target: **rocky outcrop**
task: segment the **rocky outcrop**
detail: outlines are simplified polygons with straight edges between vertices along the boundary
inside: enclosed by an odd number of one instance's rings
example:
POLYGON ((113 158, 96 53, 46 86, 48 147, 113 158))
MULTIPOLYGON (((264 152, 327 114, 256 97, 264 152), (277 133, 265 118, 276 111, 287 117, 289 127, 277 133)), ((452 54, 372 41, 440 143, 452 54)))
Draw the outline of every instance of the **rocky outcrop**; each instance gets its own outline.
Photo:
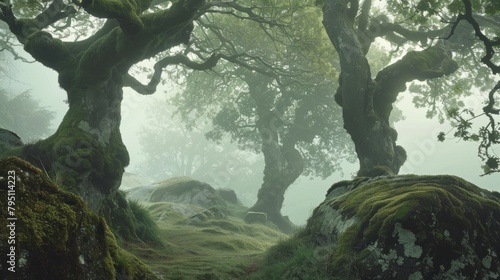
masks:
MULTIPOLYGON (((482 189, 457 177, 451 176, 413 176, 409 175, 368 178, 358 178, 352 181, 342 181, 332 186, 325 200, 315 209, 304 230, 285 245, 277 246, 275 254, 282 255, 284 249, 287 257, 278 264, 288 263, 288 267, 280 272, 281 279, 338 279, 486 279, 500 279, 500 194, 482 189)), ((267 270, 276 272, 270 258, 267 270)), ((263 275, 267 279, 277 279, 267 275, 263 275)))
POLYGON ((207 208, 221 206, 226 206, 225 202, 209 184, 194 180, 188 177, 173 177, 175 178, 168 179, 157 184, 151 194, 150 198, 150 202, 154 202, 165 201, 186 204, 193 204, 207 208))
POLYGON ((192 205, 202 207, 207 209, 213 207, 225 208, 227 204, 236 201, 234 204, 238 203, 236 195, 233 190, 232 194, 228 191, 222 191, 216 190, 208 184, 200 181, 194 180, 188 177, 172 177, 161 182, 150 185, 127 190, 127 199, 154 203, 157 202, 169 202, 186 205, 192 205))
POLYGON ((115 239, 103 218, 93 213, 78 196, 63 191, 38 169, 28 163, 12 156, 0 162, 0 197, 1 219, 9 223, 10 227, 0 226, 0 235, 2 240, 0 244, 1 260, 1 279, 87 279, 91 280, 106 279, 159 279, 156 275, 143 263, 117 246, 115 239))

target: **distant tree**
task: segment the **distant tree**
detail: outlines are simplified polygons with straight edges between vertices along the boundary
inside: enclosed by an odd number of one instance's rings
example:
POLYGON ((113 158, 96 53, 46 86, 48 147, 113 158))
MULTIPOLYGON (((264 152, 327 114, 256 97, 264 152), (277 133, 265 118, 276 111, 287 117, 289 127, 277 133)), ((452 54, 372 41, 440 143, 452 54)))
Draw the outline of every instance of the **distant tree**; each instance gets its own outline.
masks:
POLYGON ((325 178, 340 170, 340 162, 350 157, 351 152, 348 137, 342 129, 340 111, 329 88, 336 86, 336 73, 333 62, 335 58, 319 20, 320 12, 311 1, 290 1, 285 2, 273 2, 272 9, 255 10, 262 19, 278 15, 287 21, 277 26, 264 27, 259 23, 246 22, 222 15, 210 17, 199 21, 199 27, 194 30, 191 44, 187 50, 194 55, 203 57, 215 52, 224 59, 211 72, 191 72, 181 78, 186 90, 174 97, 172 103, 177 105, 179 113, 188 124, 195 124, 201 115, 211 117, 214 127, 206 136, 217 141, 227 134, 244 149, 263 154, 265 161, 263 182, 258 194, 258 200, 249 210, 267 213, 268 218, 284 232, 292 232, 293 225, 281 215, 285 191, 301 174, 325 178))
POLYGON ((139 165, 141 173, 157 181, 174 176, 188 176, 209 183, 214 187, 222 187, 234 189, 241 196, 247 196, 257 190, 255 181, 261 180, 261 174, 255 166, 262 164, 262 160, 255 156, 249 155, 249 152, 241 151, 236 144, 231 142, 227 137, 218 143, 207 139, 204 134, 211 129, 211 124, 206 121, 197 121, 194 126, 187 128, 178 117, 165 112, 173 112, 172 106, 164 102, 159 102, 151 105, 148 109, 148 119, 138 132, 142 152, 145 156, 145 160, 139 165))
POLYGON ((40 106, 39 102, 32 97, 28 91, 23 92, 15 96, 0 88, 0 128, 8 129, 18 134, 25 143, 34 140, 48 136, 51 132, 51 123, 56 113, 40 106))
MULTIPOLYGON (((477 28, 461 20, 463 12, 481 24, 479 28, 491 38, 499 35, 499 17, 489 14, 498 11, 498 1, 475 1, 472 7, 470 1, 388 1, 384 7, 377 7, 379 2, 368 0, 362 2, 357 0, 323 0, 323 23, 331 41, 339 56, 341 72, 336 97, 337 102, 342 106, 344 126, 354 142, 360 164, 359 175, 374 175, 386 172, 397 174, 406 159, 406 153, 401 146, 396 145, 397 133, 389 124, 389 118, 398 94, 406 90, 406 84, 413 81, 420 81, 426 83, 413 86, 411 90, 420 94, 415 100, 416 106, 425 106, 429 108, 428 116, 434 116, 442 103, 446 117, 456 118, 458 110, 463 108, 460 98, 473 94, 472 89, 483 89, 492 86, 492 77, 487 74, 489 68, 478 63, 476 57, 484 55, 483 62, 491 61, 491 51, 482 52, 482 47, 474 37, 479 35, 477 28), (385 39, 394 48, 394 53, 400 57, 396 62, 384 67, 375 74, 371 72, 371 65, 366 56, 377 38, 385 39)), ((500 140, 498 128, 492 116, 498 113, 491 93, 488 105, 482 109, 490 122, 479 130, 478 134, 469 134, 472 125, 469 120, 459 119, 456 136, 466 140, 487 141, 486 150, 480 150, 489 171, 498 171, 498 156, 487 152, 492 144, 498 144, 500 140)), ((482 41, 491 48, 499 45, 498 41, 482 41)))

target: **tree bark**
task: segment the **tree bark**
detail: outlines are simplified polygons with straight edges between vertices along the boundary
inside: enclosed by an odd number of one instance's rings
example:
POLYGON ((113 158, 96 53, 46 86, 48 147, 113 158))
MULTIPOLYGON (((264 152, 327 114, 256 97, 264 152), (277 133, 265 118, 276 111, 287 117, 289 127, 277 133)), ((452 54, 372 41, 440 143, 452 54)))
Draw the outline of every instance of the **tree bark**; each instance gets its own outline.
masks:
POLYGON ((283 123, 276 109, 272 109, 272 100, 276 93, 272 92, 268 89, 268 81, 259 74, 251 73, 247 73, 243 76, 249 88, 249 93, 256 102, 258 119, 256 125, 258 129, 262 143, 262 151, 265 161, 263 183, 258 192, 257 201, 249 210, 250 211, 266 213, 269 221, 273 222, 281 231, 288 234, 293 232, 294 226, 292 222, 281 214, 281 210, 284 200, 284 195, 289 186, 304 172, 304 161, 300 153, 295 146, 296 142, 295 138, 290 135, 285 135, 282 140, 278 134, 278 130, 283 123))
POLYGON ((281 210, 284 200, 284 195, 289 186, 304 172, 304 161, 299 151, 295 148, 295 144, 290 142, 280 145, 278 141, 278 136, 275 129, 277 128, 272 126, 277 122, 277 118, 273 112, 269 111, 266 117, 259 120, 258 126, 262 141, 262 151, 265 161, 263 183, 258 192, 257 202, 248 211, 262 212, 266 213, 269 221, 273 222, 281 231, 288 234, 293 232, 294 226, 292 222, 281 214, 281 210))
POLYGON ((332 43, 339 55, 341 70, 336 98, 337 103, 342 106, 343 112, 344 127, 351 136, 360 164, 358 176, 370 176, 398 174, 400 168, 406 160, 406 153, 404 149, 396 144, 397 132, 389 125, 389 117, 398 94, 406 89, 406 83, 416 79, 423 80, 440 77, 454 72, 459 66, 452 60, 451 54, 443 43, 419 52, 410 52, 397 62, 380 71, 374 80, 371 75, 370 66, 366 58, 366 53, 374 37, 358 36, 364 30, 357 30, 355 26, 355 19, 359 4, 357 0, 325 0, 323 8, 323 24, 332 43))
POLYGON ((69 109, 55 134, 46 139, 26 147, 24 151, 25 158, 42 166, 57 183, 79 194, 88 204, 91 209, 98 212, 106 196, 118 189, 125 166, 129 163, 128 153, 122 141, 119 129, 121 118, 120 114, 123 95, 120 75, 116 72, 107 80, 101 83, 74 87, 67 90, 69 103, 69 109))

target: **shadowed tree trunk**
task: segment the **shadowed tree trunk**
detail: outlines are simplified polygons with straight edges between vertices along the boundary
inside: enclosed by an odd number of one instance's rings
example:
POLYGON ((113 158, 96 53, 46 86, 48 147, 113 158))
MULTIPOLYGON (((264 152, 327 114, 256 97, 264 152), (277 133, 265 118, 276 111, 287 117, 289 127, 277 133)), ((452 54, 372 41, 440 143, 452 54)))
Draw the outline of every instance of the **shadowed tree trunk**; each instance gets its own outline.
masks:
POLYGON ((270 108, 272 103, 269 99, 275 98, 275 93, 268 89, 268 80, 262 77, 262 75, 253 73, 246 73, 244 76, 249 89, 249 93, 255 101, 258 118, 256 125, 259 132, 262 143, 262 151, 265 161, 263 183, 258 192, 257 202, 248 211, 262 212, 266 213, 269 221, 273 222, 279 229, 285 233, 290 233, 294 230, 294 226, 289 219, 281 214, 285 193, 288 188, 304 171, 304 161, 302 156, 295 146, 297 142, 296 138, 291 136, 293 134, 282 136, 278 135, 278 129, 284 124, 279 111, 270 108))
MULTIPOLYGON (((404 149, 396 144, 397 133, 389 124, 389 117, 398 94, 406 89, 406 83, 415 80, 421 81, 440 77, 453 73, 459 66, 452 60, 451 53, 443 42, 419 52, 410 51, 399 61, 381 70, 373 80, 369 64, 365 56, 374 38, 385 34, 382 28, 377 31, 367 29, 361 23, 363 18, 359 19, 359 25, 355 26, 355 18, 358 13, 359 1, 353 0, 325 0, 323 8, 323 23, 330 39, 339 55, 341 70, 336 100, 342 107, 343 111, 344 127, 350 135, 355 145, 355 149, 360 163, 359 176, 373 176, 385 174, 397 174, 406 159, 406 153, 404 149)), ((368 12, 362 11, 360 17, 368 16, 368 12)), ((367 10, 371 5, 371 1, 365 1, 364 5, 368 2, 367 10)))
POLYGON ((275 224, 282 231, 286 233, 291 233, 294 228, 293 224, 285 217, 281 213, 281 209, 283 205, 284 195, 289 186, 304 172, 304 161, 300 153, 295 147, 292 139, 286 139, 283 145, 279 145, 277 133, 272 129, 276 129, 271 125, 276 122, 277 118, 273 112, 269 112, 267 117, 259 120, 258 126, 262 141, 262 151, 265 161, 263 183, 258 192, 258 200, 248 211, 263 212, 267 214, 269 220, 275 224))

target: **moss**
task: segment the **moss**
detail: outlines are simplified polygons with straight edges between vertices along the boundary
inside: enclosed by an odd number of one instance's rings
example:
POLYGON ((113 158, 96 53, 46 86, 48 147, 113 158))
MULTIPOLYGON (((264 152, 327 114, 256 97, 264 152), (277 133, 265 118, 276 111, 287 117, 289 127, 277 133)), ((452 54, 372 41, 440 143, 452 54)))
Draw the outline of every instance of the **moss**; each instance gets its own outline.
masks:
MULTIPOLYGON (((75 195, 61 190, 41 171, 28 163, 17 158, 10 158, 0 161, 1 191, 0 207, 6 210, 7 182, 8 178, 2 175, 14 170, 16 176, 15 195, 16 237, 16 253, 19 261, 22 256, 23 262, 17 264, 16 278, 7 277, 10 279, 114 279, 119 268, 127 266, 127 275, 140 275, 145 277, 135 279, 156 279, 153 273, 142 263, 133 257, 122 257, 127 254, 117 246, 113 235, 102 218, 96 215, 88 209, 83 201, 75 195)), ((0 247, 1 251, 6 251, 7 243, 1 242, 0 247)), ((7 220, 6 212, 2 210, 1 215, 2 220, 7 220)), ((4 238, 7 230, 3 226, 0 235, 4 238)), ((2 278, 6 278, 4 270, 2 270, 2 278)))
POLYGON ((395 222, 400 222, 409 228, 418 228, 422 222, 419 212, 431 212, 435 209, 440 209, 439 215, 447 218, 456 220, 470 227, 471 223, 464 215, 463 203, 465 199, 479 207, 483 205, 491 205, 491 200, 482 198, 476 194, 467 191, 473 190, 472 186, 455 177, 414 177, 416 183, 412 183, 412 177, 406 179, 398 180, 384 179, 373 182, 369 187, 365 187, 354 190, 344 201, 336 202, 336 206, 340 208, 346 215, 354 215, 365 218, 361 221, 361 230, 367 242, 373 241, 379 236, 387 236, 391 234, 395 222))
POLYGON ((306 280, 313 279, 327 279, 326 271, 320 268, 325 265, 328 258, 318 256, 319 251, 302 239, 295 236, 280 242, 276 245, 272 247, 267 251, 266 255, 256 273, 250 275, 249 279, 267 279, 271 280, 292 279, 302 279, 306 280))
POLYGON ((500 217, 500 201, 496 194, 479 188, 457 177, 451 176, 420 176, 409 175, 403 176, 376 178, 358 178, 352 181, 343 181, 333 185, 325 201, 314 211, 312 216, 308 221, 306 229, 285 243, 270 250, 266 262, 257 274, 256 279, 409 279, 419 273, 425 279, 457 279, 461 277, 474 278, 494 275, 500 266, 500 262, 490 263, 500 250, 500 231, 496 222, 500 217), (312 263, 305 257, 301 245, 314 250, 315 257, 312 263), (318 271, 311 269, 318 261, 321 265, 316 267, 318 271))
POLYGON ((84 0, 81 4, 85 11, 96 17, 103 18, 113 18, 117 20, 124 31, 131 35, 133 35, 141 31, 144 26, 139 16, 143 9, 142 5, 144 1, 139 1, 129 0, 125 1, 113 0, 84 0))

